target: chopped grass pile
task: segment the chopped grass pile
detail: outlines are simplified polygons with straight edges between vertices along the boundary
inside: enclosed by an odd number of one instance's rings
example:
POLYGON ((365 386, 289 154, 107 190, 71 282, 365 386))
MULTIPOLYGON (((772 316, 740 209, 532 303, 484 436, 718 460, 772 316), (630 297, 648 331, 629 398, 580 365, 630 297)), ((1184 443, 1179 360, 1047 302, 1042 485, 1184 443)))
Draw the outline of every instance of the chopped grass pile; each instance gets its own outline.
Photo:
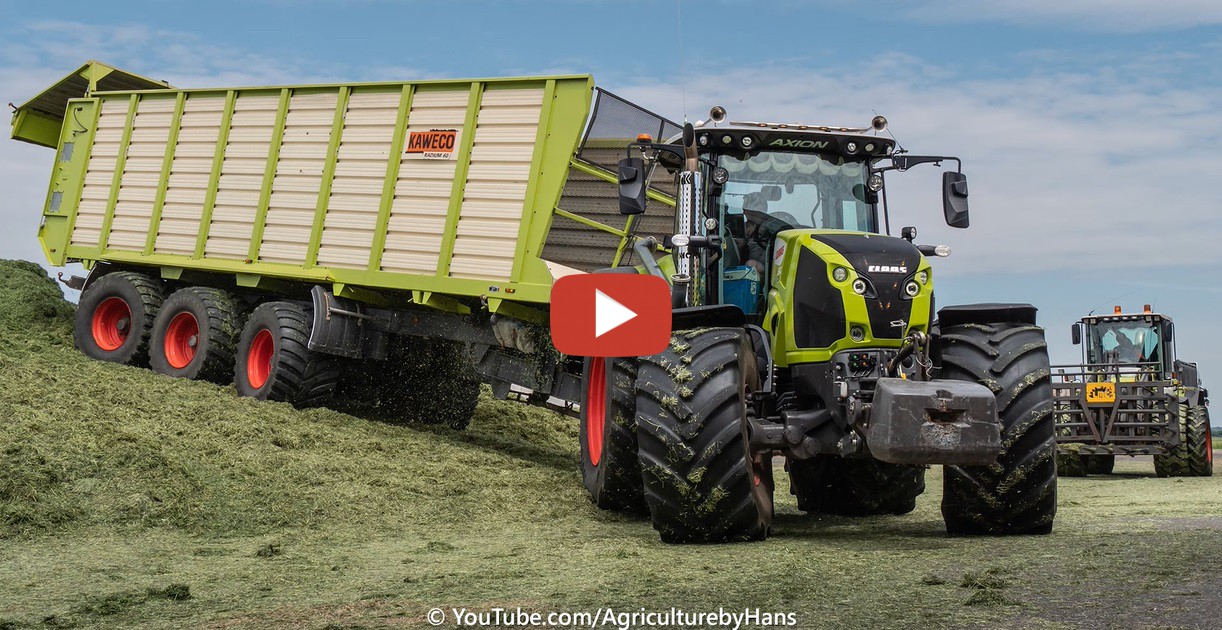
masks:
POLYGON ((576 422, 549 412, 483 397, 469 430, 384 424, 325 409, 308 410, 239 398, 232 388, 171 379, 140 369, 87 360, 72 347, 72 307, 37 265, 0 261, 0 628, 96 627, 215 628, 429 627, 424 614, 432 607, 547 611, 744 610, 794 612, 800 627, 941 627, 1136 626, 1152 618, 1180 627, 1208 627, 1216 619, 1199 597, 1176 608, 1178 584, 1206 594, 1222 592, 1212 568, 1222 552, 1222 478, 1155 479, 1148 463, 1118 462, 1118 476, 1062 480, 1056 533, 1048 537, 948 538, 938 509, 941 470, 929 470, 929 489, 909 516, 853 519, 799 514, 778 461, 776 537, 764 543, 688 547, 662 544, 646 520, 593 509, 579 478, 576 422))

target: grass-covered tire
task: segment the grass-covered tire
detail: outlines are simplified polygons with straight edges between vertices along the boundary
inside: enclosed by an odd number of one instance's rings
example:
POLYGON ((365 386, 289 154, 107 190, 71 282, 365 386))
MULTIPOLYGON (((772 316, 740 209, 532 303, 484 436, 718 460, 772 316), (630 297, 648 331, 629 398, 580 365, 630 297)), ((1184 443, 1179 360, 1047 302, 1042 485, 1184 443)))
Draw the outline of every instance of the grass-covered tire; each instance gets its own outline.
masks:
POLYGON ((744 330, 733 328, 714 328, 674 332, 667 351, 640 360, 636 382, 636 412, 639 450, 645 496, 653 525, 665 543, 708 543, 765 539, 769 533, 773 514, 771 489, 762 458, 752 455, 748 441, 747 408, 750 392, 759 388, 759 376, 750 340, 744 330))
POLYGON ((882 515, 886 514, 899 515, 906 514, 915 509, 917 497, 925 491, 925 466, 894 464, 871 459, 847 459, 831 455, 818 455, 810 459, 789 461, 791 492, 797 499, 799 509, 806 512, 853 516, 882 515))
POLYGON ((1115 454, 1095 454, 1093 455, 1084 455, 1085 465, 1087 474, 1096 475, 1109 475, 1113 473, 1115 464, 1115 454))
POLYGON ((161 283, 143 274, 131 272, 112 272, 100 278, 83 291, 78 304, 75 318, 74 341, 77 348, 89 358, 123 364, 143 366, 148 364, 149 344, 154 320, 164 300, 164 295, 161 283))
POLYGON ((188 287, 175 292, 165 300, 154 321, 151 339, 150 366, 154 372, 174 377, 228 384, 233 378, 237 343, 244 323, 244 307, 236 297, 224 290, 202 287, 188 287))
POLYGON ((1020 323, 977 324, 969 323, 943 328, 938 345, 938 377, 982 383, 995 393, 1000 422, 1002 449, 996 462, 987 466, 945 466, 942 511, 950 535, 1003 535, 1046 534, 1051 532, 1056 512, 1056 448, 1049 361, 1043 328, 1020 323))
POLYGON ((641 513, 646 512, 637 441, 635 386, 637 371, 636 358, 614 358, 592 357, 584 360, 579 436, 583 482, 593 502, 601 509, 641 513))
POLYGON ((234 381, 239 394, 257 399, 287 402, 299 407, 312 407, 327 404, 334 394, 340 374, 339 365, 334 357, 309 350, 307 345, 312 323, 311 306, 297 302, 277 301, 262 304, 255 308, 247 319, 238 342, 234 373, 234 381))
POLYGON ((1166 453, 1153 456, 1155 470, 1157 477, 1181 477, 1194 476, 1198 466, 1193 465, 1192 448, 1194 442, 1192 433, 1193 419, 1193 407, 1185 403, 1180 403, 1176 408, 1176 415, 1171 421, 1177 423, 1181 442, 1176 446, 1170 447, 1166 453))
POLYGON ((1057 475, 1061 477, 1083 477, 1087 476, 1088 472, 1086 456, 1070 451, 1072 452, 1058 452, 1056 458, 1057 466, 1057 475))

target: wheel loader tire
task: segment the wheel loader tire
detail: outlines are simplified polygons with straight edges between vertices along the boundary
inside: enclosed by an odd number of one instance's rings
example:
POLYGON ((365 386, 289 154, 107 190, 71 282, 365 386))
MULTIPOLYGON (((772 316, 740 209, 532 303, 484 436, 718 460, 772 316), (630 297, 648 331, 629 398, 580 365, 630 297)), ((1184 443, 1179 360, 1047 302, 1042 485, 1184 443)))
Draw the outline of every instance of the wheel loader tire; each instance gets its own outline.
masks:
POLYGON ((600 509, 642 513, 646 512, 637 439, 635 387, 637 368, 635 358, 611 358, 594 357, 585 359, 583 373, 583 388, 579 433, 583 482, 593 501, 600 509))
POLYGON ((910 513, 915 507, 917 497, 925 491, 925 467, 887 463, 872 459, 847 459, 830 455, 819 455, 807 460, 794 460, 789 463, 791 493, 796 496, 799 509, 806 512, 853 516, 881 515, 886 514, 900 515, 910 513))
POLYGON ((1056 458, 1057 475, 1060 477, 1085 477, 1088 473, 1086 456, 1073 452, 1064 453, 1058 452, 1056 458))
POLYGON ((1187 438, 1189 473, 1193 476, 1209 477, 1213 475, 1213 453, 1211 429, 1207 406, 1194 405, 1189 408, 1187 427, 1187 438))
POLYGON ((131 272, 114 272, 103 276, 83 291, 75 316, 74 343, 84 355, 94 359, 130 365, 148 366, 149 344, 153 323, 164 299, 161 283, 145 275, 131 272))
POLYGON ((1176 406, 1176 416, 1172 421, 1178 423, 1180 438, 1180 443, 1174 447, 1170 447, 1167 453, 1154 456, 1155 473, 1159 477, 1180 477, 1195 476, 1195 472, 1200 467, 1193 465, 1193 453, 1192 449, 1195 441, 1192 434, 1193 418, 1193 407, 1187 404, 1182 403, 1176 406))
POLYGON ((463 344, 447 340, 408 337, 397 339, 389 350, 387 360, 348 362, 339 392, 345 404, 366 415, 388 422, 444 425, 459 430, 467 428, 478 405, 480 384, 463 344))
POLYGON ((763 458, 749 452, 747 411, 751 392, 759 388, 759 376, 751 343, 745 331, 734 327, 673 332, 669 348, 662 354, 641 358, 636 383, 636 416, 644 492, 653 525, 665 543, 706 543, 765 539, 769 534, 774 509, 763 458))
POLYGON ((968 324, 945 327, 938 342, 940 377, 982 383, 995 392, 1001 428, 1002 450, 995 464, 984 466, 945 466, 942 511, 950 535, 1001 535, 1046 534, 1051 532, 1056 511, 1056 450, 1049 362, 1043 328, 1018 323, 968 324))
POLYGON ((203 287, 188 287, 175 292, 165 300, 153 324, 150 354, 150 366, 155 372, 174 377, 209 381, 224 385, 233 380, 237 344, 244 322, 244 308, 237 298, 225 291, 203 287))
POLYGON ((307 346, 312 322, 311 307, 300 303, 278 301, 261 304, 252 311, 244 326, 238 343, 234 374, 235 385, 240 395, 266 400, 287 402, 299 407, 320 406, 330 401, 335 392, 340 373, 338 362, 331 355, 310 351, 307 346))
POLYGON ((1115 461, 1115 454, 1097 454, 1095 455, 1084 455, 1086 473, 1093 475, 1110 475, 1114 471, 1115 461))

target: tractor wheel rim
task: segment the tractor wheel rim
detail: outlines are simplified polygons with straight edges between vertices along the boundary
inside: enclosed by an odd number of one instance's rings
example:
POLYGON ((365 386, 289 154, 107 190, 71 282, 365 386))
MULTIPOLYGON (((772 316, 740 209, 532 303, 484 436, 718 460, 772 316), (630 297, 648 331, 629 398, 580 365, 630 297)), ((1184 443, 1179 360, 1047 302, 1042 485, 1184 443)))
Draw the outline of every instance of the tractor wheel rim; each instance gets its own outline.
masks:
POLYGON ((602 357, 593 357, 591 361, 587 385, 586 434, 586 439, 589 461, 594 466, 598 466, 602 454, 604 439, 606 404, 606 374, 605 367, 606 359, 602 357))
POLYGON ((273 337, 269 329, 262 329, 257 333, 252 341, 247 354, 247 363, 246 370, 249 383, 254 389, 261 389, 268 381, 271 373, 273 357, 275 346, 273 337))
POLYGON ((94 311, 91 321, 91 334, 96 345, 104 351, 110 352, 117 350, 124 345, 130 332, 132 316, 131 310, 126 301, 118 297, 111 297, 102 301, 94 311))
POLYGON ((176 369, 182 369, 188 366, 194 359, 197 353, 200 328, 197 320, 191 312, 181 312, 174 316, 167 328, 164 337, 164 349, 165 357, 170 366, 176 369))

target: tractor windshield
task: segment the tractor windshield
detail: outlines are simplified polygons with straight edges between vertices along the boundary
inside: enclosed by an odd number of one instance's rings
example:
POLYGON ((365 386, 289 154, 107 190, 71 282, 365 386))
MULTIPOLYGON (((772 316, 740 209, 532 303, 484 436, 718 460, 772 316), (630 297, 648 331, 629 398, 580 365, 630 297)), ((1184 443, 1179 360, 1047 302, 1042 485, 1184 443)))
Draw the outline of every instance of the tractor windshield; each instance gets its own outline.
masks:
POLYGON ((1088 361, 1093 364, 1123 363, 1128 364, 1155 362, 1161 361, 1159 327, 1145 322, 1099 322, 1090 329, 1089 352, 1088 361))
POLYGON ((734 217, 745 217, 746 221, 767 222, 777 226, 834 229, 876 232, 877 228, 873 207, 865 201, 864 182, 867 171, 862 162, 847 162, 842 158, 829 158, 817 154, 771 151, 764 151, 744 160, 727 154, 719 156, 717 164, 728 171, 729 178, 722 188, 719 199, 720 211, 734 223, 734 217))

